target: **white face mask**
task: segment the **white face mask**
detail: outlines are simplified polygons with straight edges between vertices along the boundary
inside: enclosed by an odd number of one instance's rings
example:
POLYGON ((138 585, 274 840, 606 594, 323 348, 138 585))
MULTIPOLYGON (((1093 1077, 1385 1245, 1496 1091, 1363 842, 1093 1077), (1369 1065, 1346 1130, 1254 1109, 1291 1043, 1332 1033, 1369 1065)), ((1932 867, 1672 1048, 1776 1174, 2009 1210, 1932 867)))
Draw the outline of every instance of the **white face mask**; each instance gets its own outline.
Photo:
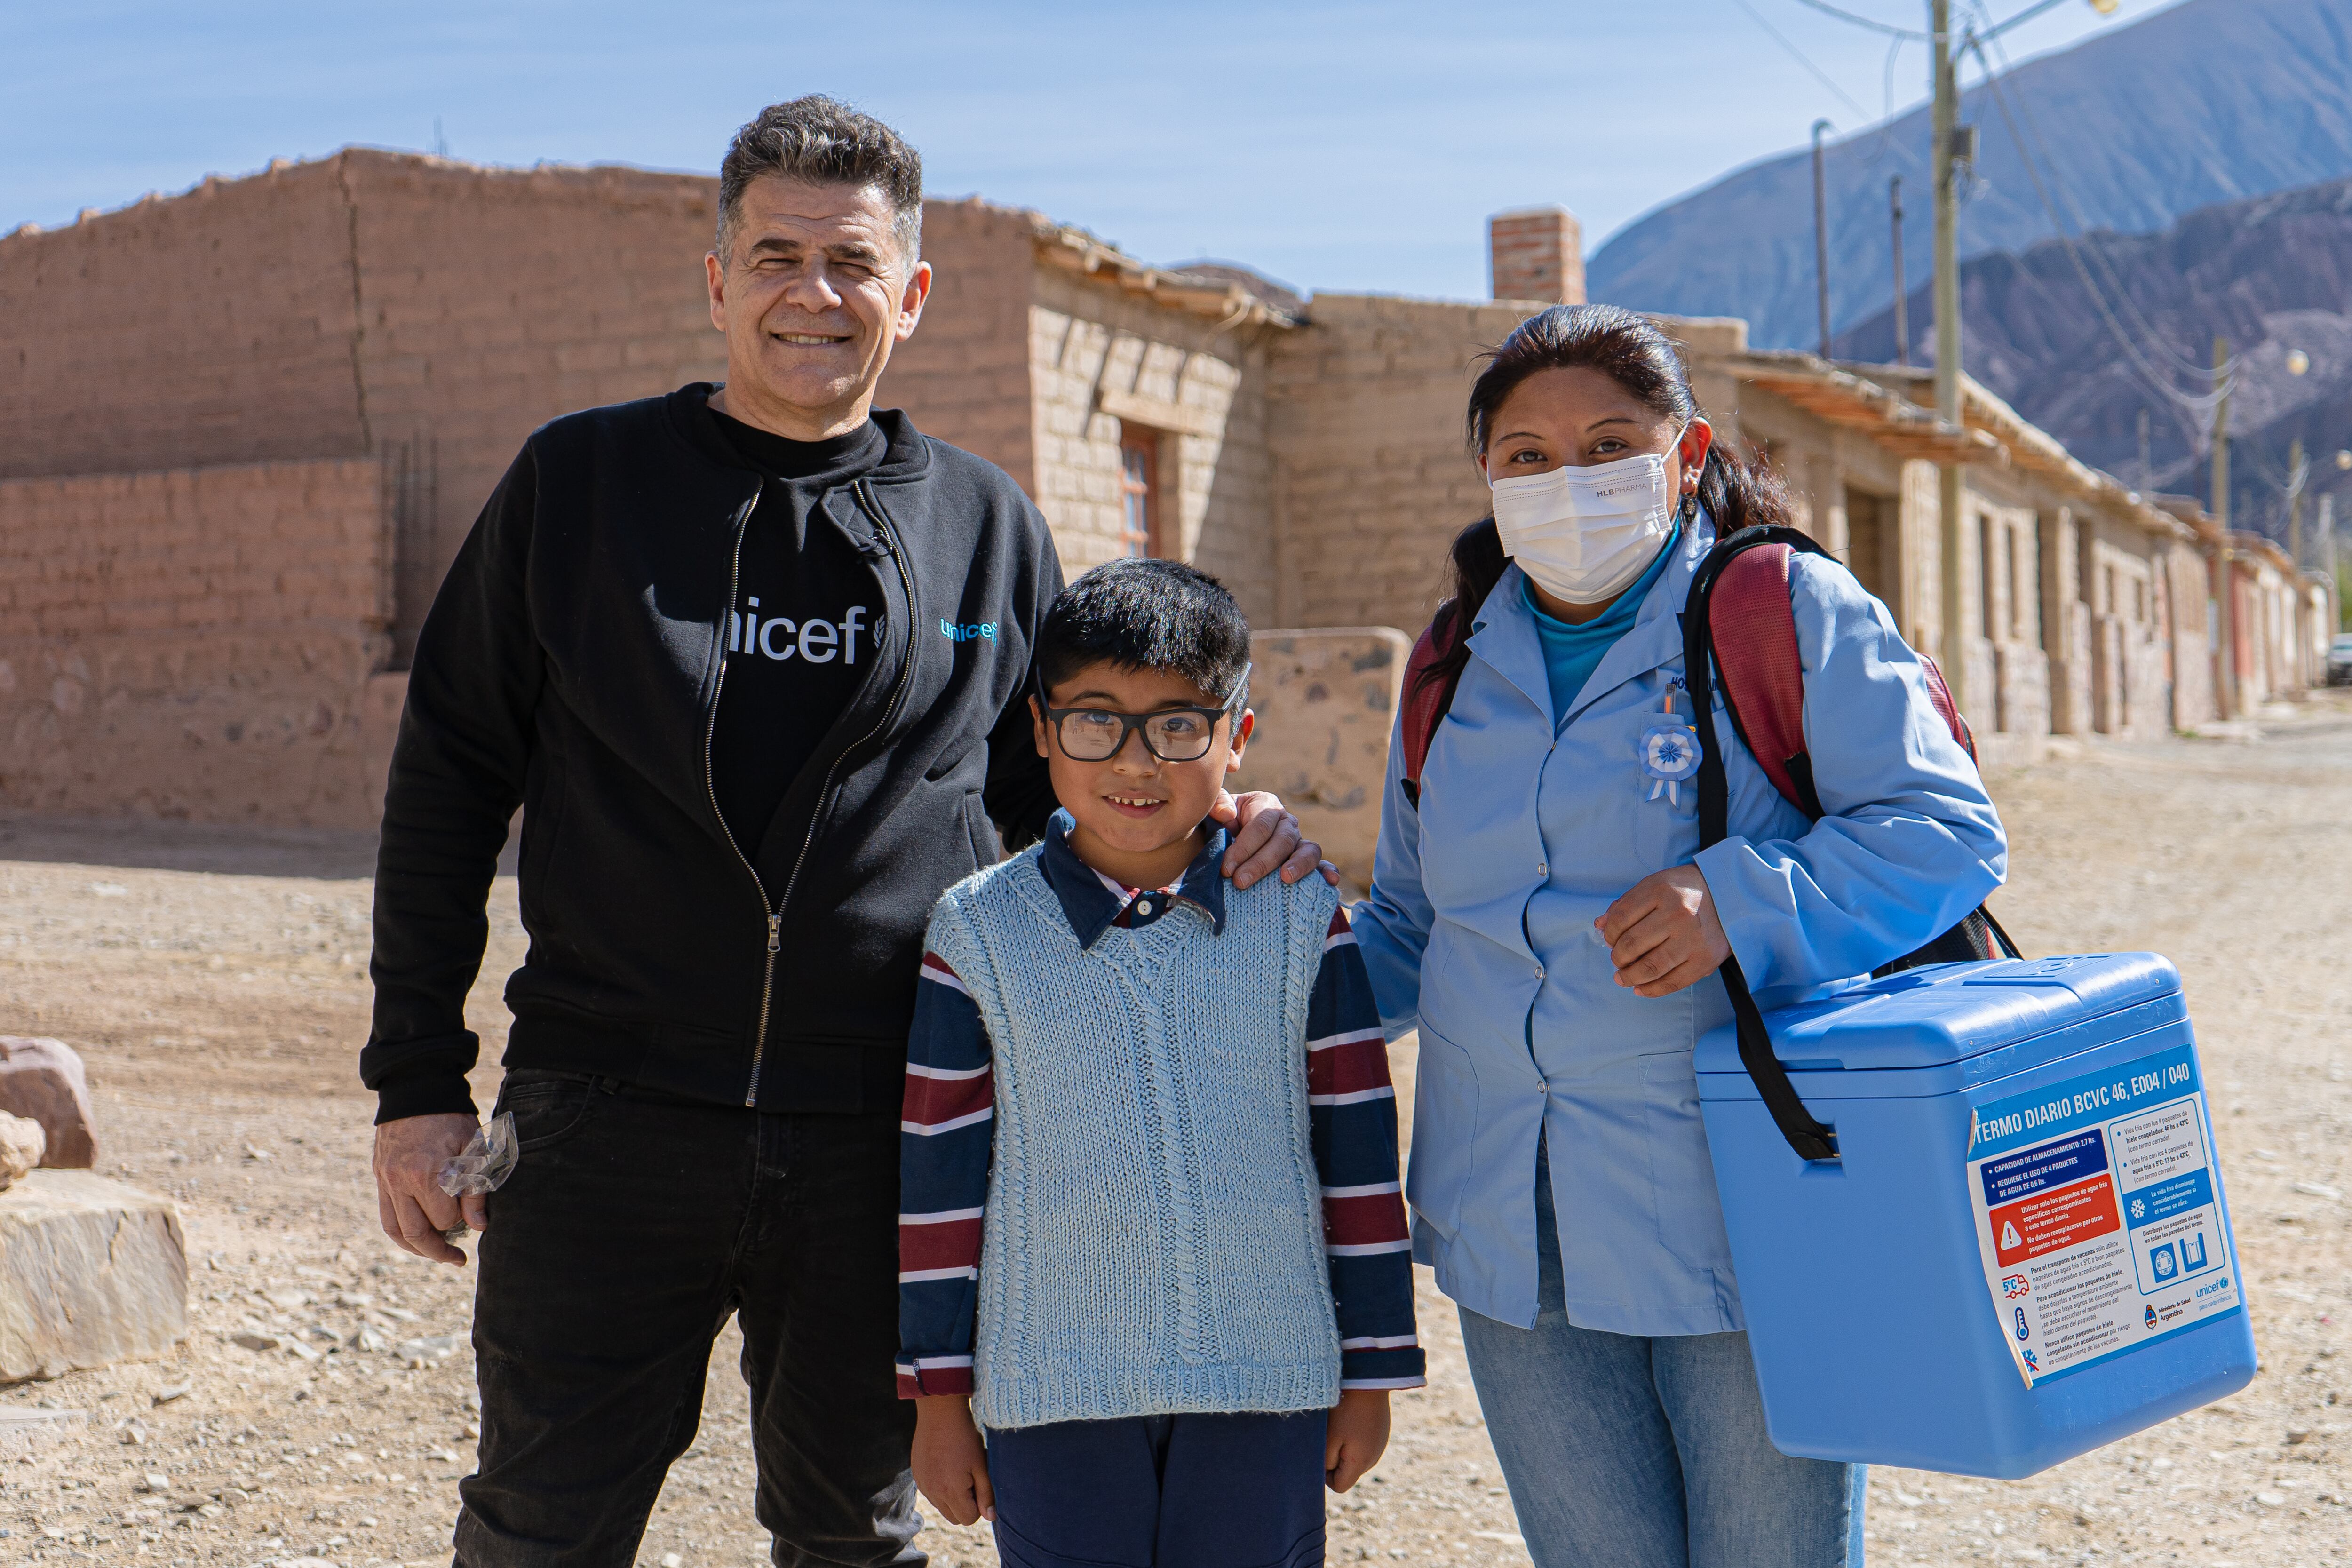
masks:
POLYGON ((1545 473, 1491 481, 1493 510, 1503 550, 1536 584, 1570 604, 1590 604, 1612 598, 1634 582, 1663 550, 1673 531, 1675 509, 1670 503, 1664 454, 1645 454, 1590 467, 1562 467, 1545 473))

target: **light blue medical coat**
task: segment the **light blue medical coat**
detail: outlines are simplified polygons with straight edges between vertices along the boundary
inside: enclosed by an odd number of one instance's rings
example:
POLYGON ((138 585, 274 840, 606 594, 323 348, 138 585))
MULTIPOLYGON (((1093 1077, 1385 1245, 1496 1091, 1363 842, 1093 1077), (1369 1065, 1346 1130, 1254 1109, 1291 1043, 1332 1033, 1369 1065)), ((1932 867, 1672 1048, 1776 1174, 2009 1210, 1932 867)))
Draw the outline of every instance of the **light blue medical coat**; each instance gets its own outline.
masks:
POLYGON ((1548 1143, 1570 1320, 1585 1328, 1637 1335, 1700 1334, 1745 1327, 1692 1071, 1695 1040, 1731 1016, 1719 978, 1653 1000, 1619 986, 1592 921, 1649 873, 1696 861, 1748 983, 1766 1009, 1837 988, 1950 929, 2004 879, 2006 837, 1977 770, 1930 705, 1921 664, 1881 606, 1841 564, 1800 552, 1791 563, 1791 598, 1805 683, 1804 728, 1824 817, 1813 824, 1778 794, 1717 708, 1715 734, 1727 752, 1730 837, 1700 855, 1694 785, 1653 799, 1637 742, 1664 718, 1667 691, 1686 715, 1680 611, 1715 530, 1703 513, 1568 711, 1556 715, 1520 571, 1508 567, 1475 620, 1470 658, 1424 762, 1419 810, 1402 793, 1402 744, 1393 742, 1373 888, 1353 917, 1390 1039, 1419 1028, 1419 1059, 1408 1186, 1415 1253, 1448 1296, 1482 1316, 1529 1327, 1538 1314, 1534 1176, 1539 1129, 1548 1143))

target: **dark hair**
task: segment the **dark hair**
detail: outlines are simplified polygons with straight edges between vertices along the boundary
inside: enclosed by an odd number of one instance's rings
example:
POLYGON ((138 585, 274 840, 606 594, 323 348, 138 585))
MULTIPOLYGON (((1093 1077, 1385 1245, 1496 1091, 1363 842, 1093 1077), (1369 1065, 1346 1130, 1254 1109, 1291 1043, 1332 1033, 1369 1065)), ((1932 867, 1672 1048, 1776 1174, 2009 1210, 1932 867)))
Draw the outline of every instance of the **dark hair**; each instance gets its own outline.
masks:
POLYGON ((728 254, 744 192, 752 181, 772 174, 822 184, 841 184, 880 190, 892 207, 895 231, 910 267, 919 253, 922 187, 920 156, 889 126, 832 98, 813 94, 766 108, 734 135, 720 166, 717 248, 723 261, 728 254))
MULTIPOLYGON (((1677 346, 1651 320, 1618 306, 1589 304, 1550 307, 1524 321, 1485 357, 1486 363, 1471 388, 1465 430, 1473 453, 1484 458, 1494 419, 1508 395, 1531 375, 1551 368, 1586 368, 1606 374, 1643 406, 1681 424, 1700 414, 1677 346)), ((1777 477, 1739 458, 1720 437, 1711 445, 1699 478, 1696 500, 1713 517, 1718 538, 1758 524, 1789 525, 1792 518, 1787 494, 1777 477)), ((1449 548, 1450 592, 1433 621, 1458 634, 1454 622, 1475 614, 1501 576, 1507 563, 1491 514, 1462 530, 1449 548)), ((1452 650, 1426 672, 1423 682, 1451 680, 1468 658, 1467 638, 1456 636, 1452 650)))
POLYGON ((1162 559, 1122 559, 1093 568, 1063 589, 1050 608, 1038 636, 1034 656, 1039 682, 1048 690, 1091 665, 1108 662, 1122 668, 1164 670, 1179 675, 1215 699, 1232 691, 1236 710, 1247 701, 1244 681, 1252 653, 1250 630, 1232 595, 1216 579, 1188 565, 1162 559))

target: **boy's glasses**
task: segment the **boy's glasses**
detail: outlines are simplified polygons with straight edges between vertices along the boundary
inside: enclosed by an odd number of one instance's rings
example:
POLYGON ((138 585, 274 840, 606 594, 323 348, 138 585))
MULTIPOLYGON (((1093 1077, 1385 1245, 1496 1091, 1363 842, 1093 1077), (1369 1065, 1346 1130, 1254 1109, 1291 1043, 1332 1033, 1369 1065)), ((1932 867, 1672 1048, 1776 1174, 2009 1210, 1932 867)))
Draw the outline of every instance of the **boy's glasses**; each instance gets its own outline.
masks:
POLYGON ((1223 708, 1172 708, 1138 715, 1091 708, 1050 709, 1039 703, 1064 754, 1074 761, 1106 761, 1120 753, 1131 733, 1141 731, 1147 751, 1162 763, 1183 763, 1201 759, 1212 749, 1217 720, 1228 716, 1245 687, 1249 672, 1246 668, 1223 708))

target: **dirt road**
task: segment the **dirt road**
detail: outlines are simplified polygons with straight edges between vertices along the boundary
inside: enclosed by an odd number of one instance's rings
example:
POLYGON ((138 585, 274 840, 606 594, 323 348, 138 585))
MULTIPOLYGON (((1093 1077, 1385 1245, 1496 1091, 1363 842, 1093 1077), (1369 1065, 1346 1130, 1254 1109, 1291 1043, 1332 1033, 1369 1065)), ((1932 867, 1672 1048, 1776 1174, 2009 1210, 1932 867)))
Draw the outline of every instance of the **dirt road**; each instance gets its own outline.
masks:
MULTIPOLYGON (((352 1076, 365 1022, 370 848, 352 838, 185 827, 0 819, 0 1031, 62 1036, 87 1054, 102 1125, 101 1171, 176 1198, 191 1247, 192 1333, 173 1357, 0 1392, 0 1404, 84 1410, 77 1436, 0 1458, 0 1561, 204 1565, 444 1563, 457 1479, 471 1466, 468 1276, 410 1259, 379 1237, 366 1169, 369 1106, 352 1076), (234 1342, 240 1331, 300 1346, 257 1352, 234 1342)), ((1999 906, 2030 952, 2153 947, 2179 962, 2200 1029, 2264 1373, 2242 1395, 2023 1482, 2002 1484, 1885 1469, 1873 1475, 1869 1524, 1872 1563, 2031 1562, 2280 1568, 2352 1556, 2352 1430, 2343 1330, 2352 1279, 2352 704, 2336 697, 2280 715, 2262 740, 2095 747, 1993 782, 2014 837, 2014 881, 1999 906)), ((1462 1365, 1453 1316, 1423 1278, 1433 1387, 1402 1398, 1395 1445, 1374 1479, 1333 1506, 1333 1560, 1497 1565, 1527 1562, 1462 1365)), ((714 1353, 703 1432, 664 1490, 640 1563, 752 1565, 766 1549, 750 1510, 750 1465, 731 1331, 714 1353)), ((493 899, 492 953, 470 1011, 494 1054, 505 1025, 497 985, 521 949, 509 879, 493 899)), ((941 1529, 924 1538, 942 1564, 993 1564, 980 1532, 941 1529)))

